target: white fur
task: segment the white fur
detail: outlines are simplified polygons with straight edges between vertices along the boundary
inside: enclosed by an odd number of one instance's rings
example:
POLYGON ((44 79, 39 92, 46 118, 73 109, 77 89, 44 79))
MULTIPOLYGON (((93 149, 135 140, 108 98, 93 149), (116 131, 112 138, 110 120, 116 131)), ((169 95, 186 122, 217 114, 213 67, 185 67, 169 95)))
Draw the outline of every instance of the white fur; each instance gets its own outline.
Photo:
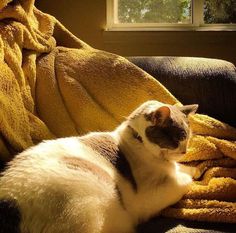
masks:
MULTIPOLYGON (((120 146, 130 164, 134 176, 137 183, 138 191, 134 191, 129 182, 119 175, 111 164, 92 149, 79 142, 77 138, 73 137, 47 141, 27 150, 19 155, 10 163, 10 167, 0 179, 0 199, 14 199, 18 203, 22 216, 21 229, 22 233, 124 233, 134 232, 134 226, 140 221, 146 220, 168 206, 177 202, 187 191, 192 180, 190 176, 179 169, 179 165, 174 161, 167 159, 169 151, 164 150, 149 142, 145 135, 144 130, 150 123, 141 116, 132 120, 128 120, 123 123, 114 131, 108 134, 112 136, 120 146), (114 184, 103 181, 93 174, 79 169, 77 170, 69 169, 58 160, 66 155, 68 157, 79 157, 95 164, 108 173, 114 184), (129 129, 128 124, 139 133, 143 140, 142 144, 134 139, 129 129), (119 186, 125 208, 121 205, 115 186, 119 186)), ((144 103, 140 108, 149 107, 150 112, 162 104, 156 101, 144 103)))

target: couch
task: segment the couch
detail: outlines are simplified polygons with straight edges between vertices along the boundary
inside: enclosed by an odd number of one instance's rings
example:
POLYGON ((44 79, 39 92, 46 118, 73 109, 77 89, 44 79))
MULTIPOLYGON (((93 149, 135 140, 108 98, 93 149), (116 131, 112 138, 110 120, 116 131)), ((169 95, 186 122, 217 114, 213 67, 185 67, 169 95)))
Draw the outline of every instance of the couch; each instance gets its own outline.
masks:
MULTIPOLYGON (((233 64, 223 60, 200 58, 178 57, 129 57, 127 59, 154 77, 170 90, 182 103, 186 104, 199 103, 199 113, 203 113, 225 122, 233 126, 236 126, 236 73, 236 69, 233 64)), ((139 225, 137 231, 139 233, 162 233, 166 232, 170 233, 209 232, 235 232, 236 227, 232 224, 189 221, 185 220, 162 217, 155 217, 147 222, 139 225)), ((4 163, 0 163, 0 169, 4 167, 4 163)))

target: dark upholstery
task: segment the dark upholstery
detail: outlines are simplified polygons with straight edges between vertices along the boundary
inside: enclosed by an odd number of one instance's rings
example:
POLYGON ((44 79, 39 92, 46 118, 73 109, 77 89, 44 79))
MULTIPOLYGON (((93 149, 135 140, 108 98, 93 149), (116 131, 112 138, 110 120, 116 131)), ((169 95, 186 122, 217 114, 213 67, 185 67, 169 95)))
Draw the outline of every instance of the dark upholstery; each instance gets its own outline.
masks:
POLYGON ((150 74, 163 84, 172 94, 184 104, 190 104, 199 103, 199 113, 203 113, 230 124, 236 127, 236 69, 234 65, 226 61, 215 59, 180 57, 129 57, 128 59, 135 64, 150 74))
MULTIPOLYGON (((231 125, 236 127, 236 69, 233 64, 222 60, 201 58, 179 57, 128 57, 129 60, 153 76, 160 82, 178 99, 184 104, 191 104, 195 103, 199 104, 199 113, 203 113, 230 124, 231 125)), ((149 221, 140 225, 137 230, 138 233, 162 233, 166 232, 171 233, 217 233, 236 232, 236 228, 235 224, 201 222, 161 217, 156 217, 149 221)))
POLYGON ((221 232, 228 233, 235 233, 236 228, 235 224, 219 223, 200 222, 194 221, 189 221, 177 219, 170 218, 158 217, 159 218, 154 218, 151 220, 147 222, 140 225, 139 226, 137 230, 137 233, 223 233, 221 232))

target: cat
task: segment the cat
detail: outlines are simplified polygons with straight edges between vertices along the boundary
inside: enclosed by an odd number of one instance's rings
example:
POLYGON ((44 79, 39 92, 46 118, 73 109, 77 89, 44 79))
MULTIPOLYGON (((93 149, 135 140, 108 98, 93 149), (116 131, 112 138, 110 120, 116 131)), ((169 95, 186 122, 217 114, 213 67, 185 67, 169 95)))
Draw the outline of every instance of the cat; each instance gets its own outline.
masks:
POLYGON ((71 137, 45 141, 19 154, 9 163, 8 167, 2 174, 0 178, 0 209, 1 227, 5 233, 118 233, 133 233, 137 224, 148 219, 157 214, 163 209, 177 202, 187 192, 192 180, 191 175, 181 170, 177 161, 186 151, 191 133, 188 121, 188 115, 196 112, 198 105, 175 106, 162 103, 154 100, 150 100, 142 104, 128 116, 126 120, 122 123, 112 132, 93 132, 80 137, 71 137), (10 221, 10 216, 14 216, 14 222, 10 221))

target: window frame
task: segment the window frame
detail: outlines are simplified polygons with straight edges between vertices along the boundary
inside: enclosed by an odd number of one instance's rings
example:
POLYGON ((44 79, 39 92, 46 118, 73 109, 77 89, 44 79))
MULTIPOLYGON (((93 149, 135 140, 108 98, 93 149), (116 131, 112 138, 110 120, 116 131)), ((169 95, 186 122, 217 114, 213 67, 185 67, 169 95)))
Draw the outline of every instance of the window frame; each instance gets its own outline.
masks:
POLYGON ((114 12, 118 9, 117 5, 119 0, 107 0, 107 22, 105 30, 108 31, 236 31, 236 24, 204 24, 203 10, 204 0, 192 0, 192 23, 186 24, 168 23, 117 23, 118 20, 116 18, 118 14, 114 12))

